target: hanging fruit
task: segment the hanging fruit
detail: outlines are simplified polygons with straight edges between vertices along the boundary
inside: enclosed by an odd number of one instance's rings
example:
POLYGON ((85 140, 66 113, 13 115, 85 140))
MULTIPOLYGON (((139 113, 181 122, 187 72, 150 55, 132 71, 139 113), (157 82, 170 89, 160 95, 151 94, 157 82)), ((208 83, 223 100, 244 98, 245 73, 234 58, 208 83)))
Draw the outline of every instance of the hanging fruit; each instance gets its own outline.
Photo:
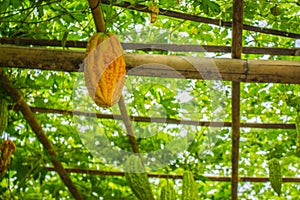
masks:
POLYGON ((296 149, 297 155, 300 155, 300 111, 297 111, 296 119, 295 123, 296 129, 296 147, 297 147, 296 149))
POLYGON ((147 173, 146 174, 145 169, 139 156, 135 155, 131 155, 126 161, 124 165, 125 175, 126 180, 128 183, 132 191, 139 200, 153 200, 154 196, 151 187, 147 173))
POLYGON ((10 160, 12 153, 14 153, 16 151, 16 147, 12 140, 5 140, 0 147, 1 154, 0 161, 0 171, 2 175, 2 177, 9 166, 10 164, 10 160))
POLYGON ((270 11, 273 16, 279 16, 281 14, 281 10, 279 6, 277 4, 271 8, 270 11))
POLYGON ((159 7, 158 6, 154 4, 150 4, 150 6, 148 8, 151 13, 151 23, 155 23, 157 18, 157 16, 159 13, 159 7))
POLYGON ((198 198, 198 194, 196 182, 195 182, 193 173, 191 171, 187 170, 185 172, 184 170, 183 176, 182 193, 182 200, 197 200, 198 198))
POLYGON ((0 98, 0 136, 3 133, 7 126, 8 122, 8 114, 7 103, 5 99, 4 98, 0 98))
POLYGON ((274 158, 270 160, 268 164, 269 164, 269 178, 271 185, 271 186, 278 195, 279 197, 281 193, 282 181, 282 177, 280 164, 278 159, 274 158))
POLYGON ((89 94, 93 100, 98 106, 108 108, 117 103, 122 93, 125 82, 126 70, 126 66, 123 53, 123 49, 117 37, 112 33, 108 33, 98 32, 92 36, 88 42, 85 54, 84 67, 84 73, 86 86, 88 90, 89 94))
POLYGON ((160 195, 160 200, 176 200, 176 191, 175 191, 173 183, 172 183, 169 181, 166 182, 166 183, 161 186, 160 195))

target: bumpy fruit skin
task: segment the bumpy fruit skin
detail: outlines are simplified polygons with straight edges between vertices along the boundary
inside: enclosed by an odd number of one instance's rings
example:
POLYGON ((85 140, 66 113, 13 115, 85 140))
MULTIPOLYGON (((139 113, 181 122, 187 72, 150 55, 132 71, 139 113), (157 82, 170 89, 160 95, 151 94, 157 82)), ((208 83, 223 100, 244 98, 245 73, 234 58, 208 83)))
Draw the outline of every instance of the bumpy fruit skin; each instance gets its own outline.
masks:
POLYGON ((8 124, 8 114, 7 103, 5 99, 0 99, 0 136, 3 133, 6 128, 8 124))
POLYGON ((296 124, 295 122, 296 128, 296 135, 297 133, 296 142, 297 147, 296 150, 298 155, 300 155, 300 111, 298 111, 297 113, 296 120, 296 124))
POLYGON ((139 156, 133 155, 126 160, 124 167, 125 173, 125 177, 132 191, 139 200, 154 200, 154 196, 151 187, 148 176, 143 165, 139 156))
POLYGON ((281 10, 278 5, 276 5, 270 9, 271 14, 274 16, 279 16, 281 14, 281 10))
POLYGON ((198 193, 196 183, 194 179, 193 173, 190 171, 186 170, 183 174, 182 198, 182 200, 197 200, 198 198, 198 193))
POLYGON ((125 83, 126 71, 126 66, 122 47, 117 37, 112 33, 104 33, 100 32, 93 35, 88 42, 85 54, 84 65, 84 69, 85 83, 89 94, 93 100, 98 106, 108 108, 117 103, 122 93, 123 88, 125 83))
POLYGON ((10 160, 12 153, 14 153, 16 151, 16 147, 12 140, 7 140, 3 142, 0 147, 1 156, 0 159, 0 171, 2 175, 3 176, 6 170, 9 166, 10 164, 10 160))
POLYGON ((157 5, 151 4, 148 8, 150 12, 151 10, 151 23, 155 23, 157 16, 159 13, 159 9, 157 5))
POLYGON ((276 193, 277 193, 279 197, 281 193, 282 181, 282 177, 280 164, 278 160, 279 159, 274 158, 269 161, 269 179, 272 187, 276 193))
POLYGON ((160 200, 176 200, 176 191, 175 193, 174 185, 168 182, 166 184, 162 185, 160 193, 160 200))

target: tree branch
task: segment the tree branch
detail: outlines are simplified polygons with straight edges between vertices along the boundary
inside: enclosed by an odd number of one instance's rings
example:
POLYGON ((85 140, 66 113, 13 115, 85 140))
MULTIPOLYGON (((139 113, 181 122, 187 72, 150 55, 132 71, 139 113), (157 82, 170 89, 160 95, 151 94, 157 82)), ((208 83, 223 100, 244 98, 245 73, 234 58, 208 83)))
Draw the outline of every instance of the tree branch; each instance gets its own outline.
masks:
POLYGON ((67 173, 60 161, 57 159, 58 155, 51 143, 48 139, 44 131, 33 113, 30 108, 25 101, 20 93, 11 83, 9 79, 4 73, 1 67, 0 70, 0 81, 1 85, 7 92, 13 101, 18 105, 20 110, 35 134, 38 139, 51 157, 51 161, 54 166, 55 171, 57 171, 60 177, 76 200, 81 200, 83 199, 70 178, 67 173))

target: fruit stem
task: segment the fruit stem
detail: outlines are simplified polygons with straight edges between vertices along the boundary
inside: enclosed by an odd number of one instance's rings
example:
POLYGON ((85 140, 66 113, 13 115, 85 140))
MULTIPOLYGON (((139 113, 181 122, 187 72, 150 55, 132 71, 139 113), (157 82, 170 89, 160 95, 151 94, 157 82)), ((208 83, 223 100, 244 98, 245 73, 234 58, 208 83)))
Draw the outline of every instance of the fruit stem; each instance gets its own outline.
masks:
POLYGON ((93 17, 97 32, 105 32, 106 26, 105 28, 105 23, 102 10, 100 4, 100 0, 89 0, 90 7, 93 15, 93 17))

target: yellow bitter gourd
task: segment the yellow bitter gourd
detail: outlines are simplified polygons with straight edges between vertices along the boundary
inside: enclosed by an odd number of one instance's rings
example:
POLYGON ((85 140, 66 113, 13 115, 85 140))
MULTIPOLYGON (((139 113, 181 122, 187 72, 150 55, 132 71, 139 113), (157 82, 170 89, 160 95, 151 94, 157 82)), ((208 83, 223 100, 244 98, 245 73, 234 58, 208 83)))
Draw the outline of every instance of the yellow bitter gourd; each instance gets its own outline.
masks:
POLYGON ((117 103, 122 93, 123 88, 125 83, 126 71, 126 66, 124 57, 123 53, 123 49, 117 37, 112 33, 104 33, 100 32, 93 35, 88 42, 85 54, 84 67, 84 71, 85 83, 89 94, 93 100, 98 106, 107 108, 117 103))
POLYGON ((274 158, 270 160, 269 161, 269 180, 271 184, 271 186, 276 193, 277 193, 279 197, 281 193, 282 181, 281 167, 278 159, 274 158))
POLYGON ((157 5, 153 4, 151 4, 148 8, 151 13, 151 23, 155 23, 156 21, 157 16, 159 13, 159 7, 157 5))
POLYGON ((2 176, 3 176, 5 172, 9 166, 10 164, 10 160, 11 156, 16 150, 16 146, 13 141, 10 140, 6 140, 1 144, 0 149, 1 154, 0 155, 0 172, 2 176))

